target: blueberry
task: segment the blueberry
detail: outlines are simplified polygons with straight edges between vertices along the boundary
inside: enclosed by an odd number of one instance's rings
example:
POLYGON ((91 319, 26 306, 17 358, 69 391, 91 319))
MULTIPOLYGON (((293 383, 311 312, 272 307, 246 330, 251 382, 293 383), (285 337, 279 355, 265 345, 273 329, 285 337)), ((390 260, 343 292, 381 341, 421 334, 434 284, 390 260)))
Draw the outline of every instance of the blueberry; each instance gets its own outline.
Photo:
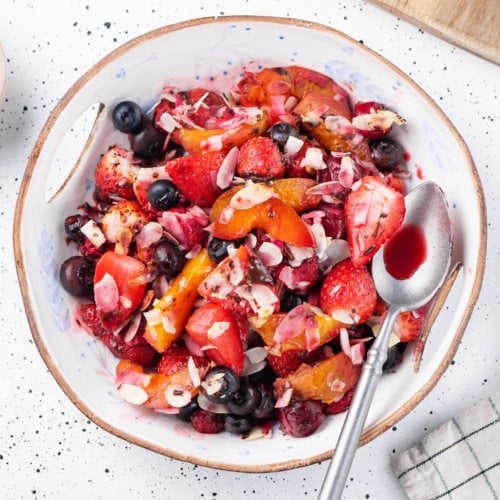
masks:
POLYGON ((133 134, 141 131, 144 126, 144 116, 141 108, 137 103, 130 101, 122 101, 114 107, 112 114, 112 120, 114 125, 120 132, 133 134))
POLYGON ((278 146, 282 151, 290 136, 297 137, 300 135, 298 129, 291 124, 287 122, 278 122, 273 125, 270 130, 270 137, 278 146))
POLYGON ((230 240, 226 240, 215 237, 213 237, 210 241, 208 245, 208 255, 213 261, 217 263, 221 261, 228 256, 228 247, 231 245, 235 246, 235 242, 230 240))
POLYGON ((304 302, 304 298, 298 295, 291 293, 286 293, 283 297, 280 302, 280 312, 288 312, 304 302))
POLYGON ((154 246, 152 256, 152 261, 161 274, 165 274, 169 278, 177 276, 180 273, 187 261, 185 256, 178 246, 166 240, 162 239, 154 246))
POLYGON ((378 140, 370 141, 370 147, 372 159, 376 167, 383 172, 390 172, 403 163, 403 151, 401 145, 392 139, 387 137, 378 140))
POLYGON ((167 210, 177 204, 180 199, 180 193, 176 185, 168 179, 160 179, 151 184, 148 189, 148 199, 153 207, 159 210, 167 210))
POLYGON ((130 137, 130 145, 135 154, 147 160, 151 160, 159 158, 163 152, 163 148, 166 136, 165 132, 160 130, 150 123, 147 123, 143 129, 130 137))
POLYGON ((226 403, 232 399, 238 391, 240 387, 240 380, 237 374, 230 368, 222 366, 216 366, 208 371, 203 380, 201 387, 202 392, 209 401, 216 403, 226 403))
POLYGON ((199 407, 196 400, 193 400, 185 406, 180 408, 179 409, 179 413, 176 414, 176 417, 183 421, 188 422, 190 421, 193 414, 199 407))
POLYGON ((65 260, 60 267, 60 282, 64 289, 73 296, 84 297, 90 297, 93 292, 93 283, 95 268, 95 264, 91 261, 82 256, 74 256, 65 260))
POLYGON ((225 418, 224 422, 224 426, 225 430, 233 434, 244 435, 248 434, 250 431, 252 426, 250 420, 244 417, 232 415, 228 414, 225 418))
POLYGON ((261 395, 257 388, 248 384, 243 384, 233 397, 227 404, 229 410, 232 414, 242 416, 247 415, 253 412, 260 402, 261 395))

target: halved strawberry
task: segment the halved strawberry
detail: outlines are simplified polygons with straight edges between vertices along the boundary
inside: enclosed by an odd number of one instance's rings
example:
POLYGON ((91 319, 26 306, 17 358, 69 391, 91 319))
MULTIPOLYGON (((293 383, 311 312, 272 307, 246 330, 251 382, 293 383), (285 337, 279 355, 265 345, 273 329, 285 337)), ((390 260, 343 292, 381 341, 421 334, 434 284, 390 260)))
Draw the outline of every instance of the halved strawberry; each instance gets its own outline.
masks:
POLYGON ((377 301, 377 294, 373 280, 370 273, 365 266, 361 266, 355 267, 349 258, 335 265, 325 279, 321 287, 320 294, 320 305, 323 311, 339 321, 349 324, 360 324, 364 322, 373 314, 377 301))
POLYGON ((402 223, 404 218, 406 209, 403 195, 386 184, 382 178, 371 176, 365 176, 353 185, 352 190, 346 198, 345 205, 346 227, 352 262, 356 266, 362 266, 368 263, 380 247, 395 233, 402 223))
POLYGON ((125 199, 130 200, 134 199, 133 183, 134 177, 139 169, 139 167, 132 165, 128 157, 128 152, 122 148, 115 146, 109 149, 101 158, 96 167, 94 176, 96 197, 102 200, 116 200, 125 199))
POLYGON ((146 283, 143 277, 146 271, 146 266, 140 261, 130 256, 119 254, 113 251, 108 251, 97 261, 94 278, 94 296, 99 316, 105 327, 115 331, 124 325, 143 300, 146 288, 146 283))
POLYGON ((285 172, 285 166, 281 159, 280 151, 274 141, 268 137, 260 136, 249 139, 241 146, 239 156, 239 161, 236 169, 238 176, 265 179, 277 179, 282 178, 285 172))
POLYGON ((190 358, 192 358, 196 367, 208 367, 209 361, 205 358, 191 354, 189 350, 183 345, 173 345, 163 353, 157 368, 158 373, 169 375, 176 372, 181 368, 187 367, 190 358))
POLYGON ((241 374, 243 369, 245 356, 244 349, 239 330, 237 321, 233 312, 224 308, 219 304, 211 303, 207 303, 195 310, 188 321, 186 327, 186 331, 195 342, 206 350, 206 355, 218 365, 223 365, 233 369, 237 374, 241 374))
POLYGON ((189 156, 177 158, 166 163, 165 170, 184 196, 193 203, 203 207, 212 205, 215 201, 222 191, 216 184, 217 173, 225 157, 225 153, 217 151, 211 151, 203 154, 193 154, 189 156))

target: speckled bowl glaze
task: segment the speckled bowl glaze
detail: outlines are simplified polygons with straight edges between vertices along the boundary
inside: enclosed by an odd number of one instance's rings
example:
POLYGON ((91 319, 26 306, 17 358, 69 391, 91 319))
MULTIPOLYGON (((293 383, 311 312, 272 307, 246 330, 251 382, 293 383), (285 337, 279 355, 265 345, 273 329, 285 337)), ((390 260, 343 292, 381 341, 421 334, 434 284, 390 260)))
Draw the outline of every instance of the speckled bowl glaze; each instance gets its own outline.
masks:
POLYGON ((7 85, 7 69, 5 57, 3 49, 1 43, 0 46, 0 103, 2 102, 4 97, 7 85))
POLYGON ((408 165, 415 184, 423 179, 436 181, 443 189, 449 204, 454 239, 453 264, 461 264, 450 292, 439 302, 445 302, 430 333, 419 371, 415 373, 411 349, 396 373, 384 375, 378 387, 361 442, 365 443, 384 432, 407 414, 430 392, 453 358, 478 296, 483 274, 486 239, 485 206, 479 178, 467 147, 449 120, 423 90, 389 62, 363 45, 339 32, 324 26, 298 20, 258 17, 223 17, 215 19, 200 19, 165 27, 141 36, 115 50, 89 70, 62 98, 50 116, 32 152, 21 187, 15 217, 14 241, 18 272, 27 315, 35 342, 48 368, 67 395, 82 412, 104 429, 133 443, 177 459, 221 469, 257 472, 291 469, 320 461, 330 456, 343 422, 343 416, 330 417, 312 437, 299 439, 285 436, 276 428, 271 439, 243 440, 229 434, 201 435, 177 419, 127 404, 116 394, 113 382, 116 359, 97 341, 78 329, 71 316, 75 300, 67 295, 58 282, 59 265, 72 253, 64 241, 63 222, 93 191, 93 170, 101 153, 112 143, 123 141, 112 129, 110 111, 115 103, 125 99, 135 100, 145 107, 153 103, 162 85, 174 83, 181 88, 201 84, 217 89, 227 88, 239 76, 242 67, 253 69, 268 66, 299 64, 326 73, 348 89, 356 99, 381 101, 394 108, 407 119, 408 125, 398 131, 399 139, 411 156, 408 165), (82 150, 68 145, 65 134, 69 129, 78 130, 87 121, 94 126, 82 150), (93 104, 95 120, 74 122, 93 104), (77 159, 60 161, 70 148, 77 159))

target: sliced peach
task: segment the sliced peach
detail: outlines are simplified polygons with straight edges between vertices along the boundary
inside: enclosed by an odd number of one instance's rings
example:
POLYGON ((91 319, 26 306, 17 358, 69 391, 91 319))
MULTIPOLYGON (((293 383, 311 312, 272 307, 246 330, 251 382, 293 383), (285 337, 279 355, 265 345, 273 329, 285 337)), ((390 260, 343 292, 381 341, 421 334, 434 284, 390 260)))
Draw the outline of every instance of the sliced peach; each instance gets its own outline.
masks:
MULTIPOLYGON (((119 393, 125 400, 132 404, 141 405, 155 409, 170 409, 185 406, 198 392, 198 381, 193 381, 193 375, 187 367, 183 366, 173 373, 168 375, 156 373, 146 373, 140 365, 126 360, 122 360, 117 364, 115 382, 119 393)), ((198 378, 202 379, 208 369, 207 367, 197 368, 198 378)))
POLYGON ((341 351, 337 354, 319 361, 313 365, 302 364, 294 373, 284 378, 278 378, 274 383, 274 388, 278 398, 282 396, 287 390, 292 389, 292 399, 299 400, 306 400, 313 399, 328 403, 334 402, 342 397, 355 386, 359 378, 361 370, 361 365, 353 365, 351 359, 341 351))
POLYGON ((193 307, 198 297, 198 287, 201 283, 215 267, 215 263, 209 258, 207 249, 202 249, 196 256, 189 260, 181 272, 174 280, 163 296, 155 303, 152 310, 145 313, 147 321, 146 331, 144 337, 158 352, 162 353, 178 338, 184 329, 193 307))
MULTIPOLYGON (((321 195, 310 194, 308 191, 317 184, 312 178, 289 178, 279 179, 267 184, 272 187, 275 193, 281 200, 289 205, 297 212, 301 212, 315 208, 321 201, 321 195)), ((245 186, 239 185, 226 190, 215 202, 210 212, 210 219, 212 223, 217 219, 224 208, 228 206, 233 196, 245 186)))
POLYGON ((288 313, 277 313, 268 317, 264 323, 259 319, 255 317, 250 317, 249 320, 253 329, 260 335, 266 345, 270 347, 273 354, 278 354, 287 350, 292 350, 296 349, 305 350, 310 350, 326 343, 332 340, 338 336, 342 327, 346 327, 346 325, 337 321, 330 316, 325 314, 320 311, 312 310, 312 314, 317 327, 317 332, 314 339, 309 338, 305 328, 299 325, 297 320, 297 327, 298 333, 290 338, 282 342, 276 342, 275 337, 276 331, 278 327, 286 317, 288 313))
POLYGON ((316 243, 313 235, 308 226, 291 206, 276 197, 272 197, 247 209, 237 209, 229 206, 220 213, 213 226, 213 235, 219 238, 229 240, 235 240, 245 236, 254 229, 261 229, 267 232, 271 237, 289 244, 307 247, 315 247, 316 243))

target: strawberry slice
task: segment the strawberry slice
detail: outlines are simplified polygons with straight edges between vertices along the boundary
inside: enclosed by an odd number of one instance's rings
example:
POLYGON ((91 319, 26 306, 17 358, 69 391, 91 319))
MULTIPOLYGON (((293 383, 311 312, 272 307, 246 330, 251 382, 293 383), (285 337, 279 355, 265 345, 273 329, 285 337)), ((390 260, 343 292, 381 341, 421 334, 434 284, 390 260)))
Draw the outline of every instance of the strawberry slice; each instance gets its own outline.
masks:
POLYGON ((157 372, 164 375, 170 375, 179 371, 180 369, 188 367, 189 359, 192 358, 196 367, 208 367, 209 360, 200 356, 192 355, 185 345, 173 345, 163 353, 158 365, 157 372))
POLYGON ((320 294, 320 305, 322 310, 337 320, 349 324, 359 324, 365 322, 373 313, 377 304, 377 295, 374 283, 370 273, 365 266, 355 267, 349 258, 335 265, 325 279, 321 287, 320 294))
POLYGON ((225 157, 225 153, 214 151, 201 154, 195 154, 184 157, 180 157, 170 161, 165 164, 165 170, 184 196, 191 202, 200 206, 211 206, 215 201, 222 191, 216 184, 217 173, 225 157))
POLYGON ((406 210, 403 195, 386 184, 382 178, 371 176, 365 176, 355 183, 345 202, 346 227, 352 262, 357 267, 365 265, 369 262, 380 247, 393 235, 403 222, 406 210))
POLYGON ((206 355, 218 365, 223 365, 233 369, 239 375, 242 373, 245 359, 243 344, 241 338, 237 320, 233 312, 224 308, 219 304, 211 303, 207 303, 198 308, 191 316, 186 326, 186 330, 193 340, 199 345, 206 350, 206 355))
POLYGON ((239 162, 236 169, 239 176, 244 177, 267 179, 275 179, 282 178, 285 172, 285 166, 281 159, 280 151, 274 141, 268 137, 260 136, 249 139, 240 147, 239 162))
POLYGON ((139 170, 139 167, 132 165, 128 157, 128 153, 125 149, 118 147, 111 147, 101 158, 96 167, 94 176, 95 184, 95 190, 97 198, 103 200, 118 200, 125 199, 130 200, 134 199, 133 183, 134 177, 139 170))
POLYGON ((113 251, 108 251, 101 256, 96 265, 94 279, 94 296, 99 316, 104 326, 114 331, 124 325, 143 300, 146 288, 146 283, 142 278, 146 271, 146 266, 140 261, 130 256, 119 254, 113 251))

